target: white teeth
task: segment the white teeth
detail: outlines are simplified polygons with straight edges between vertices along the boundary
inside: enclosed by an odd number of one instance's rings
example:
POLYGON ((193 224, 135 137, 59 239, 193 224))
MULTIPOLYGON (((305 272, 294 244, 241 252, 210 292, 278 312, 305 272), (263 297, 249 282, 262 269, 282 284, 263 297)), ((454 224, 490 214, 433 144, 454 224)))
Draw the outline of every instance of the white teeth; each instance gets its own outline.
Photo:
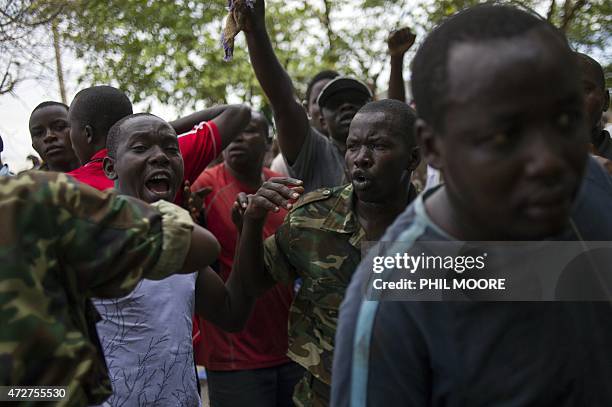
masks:
POLYGON ((150 179, 152 180, 167 180, 167 177, 165 175, 161 175, 161 174, 159 175, 155 175, 155 176, 150 179))

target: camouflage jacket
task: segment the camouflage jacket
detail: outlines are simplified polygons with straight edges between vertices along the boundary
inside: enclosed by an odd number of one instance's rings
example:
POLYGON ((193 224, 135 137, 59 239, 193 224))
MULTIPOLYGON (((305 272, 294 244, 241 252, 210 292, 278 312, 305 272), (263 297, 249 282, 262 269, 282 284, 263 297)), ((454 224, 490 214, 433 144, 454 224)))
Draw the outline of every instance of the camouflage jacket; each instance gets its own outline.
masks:
POLYGON ((287 216, 274 235, 265 240, 264 248, 266 268, 277 281, 286 283, 301 277, 302 285, 291 306, 289 318, 289 344, 288 357, 307 369, 314 377, 327 384, 331 384, 331 370, 339 307, 352 275, 361 259, 361 243, 366 235, 353 210, 353 186, 345 186, 317 190, 303 196, 287 216))
POLYGON ((62 174, 30 171, 14 177, 0 179, 0 355, 0 385, 68 386, 68 398, 58 405, 79 405, 98 404, 110 395, 111 389, 103 356, 96 346, 97 340, 89 297, 120 297, 130 293, 141 278, 161 279, 178 270, 183 264, 189 245, 192 225, 187 212, 164 202, 155 209, 135 199, 97 191, 62 174))

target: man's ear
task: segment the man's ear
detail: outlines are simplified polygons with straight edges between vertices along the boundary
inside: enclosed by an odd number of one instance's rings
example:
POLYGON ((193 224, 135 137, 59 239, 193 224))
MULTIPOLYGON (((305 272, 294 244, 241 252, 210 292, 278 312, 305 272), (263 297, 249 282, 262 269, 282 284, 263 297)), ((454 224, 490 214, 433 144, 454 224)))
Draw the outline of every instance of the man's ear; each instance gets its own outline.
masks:
POLYGON ((93 128, 89 125, 87 125, 84 127, 87 143, 90 144, 90 145, 94 143, 94 135, 93 128))
POLYGON ((417 119, 415 126, 415 133, 417 142, 420 148, 421 155, 424 161, 430 166, 439 170, 443 169, 441 153, 440 136, 435 131, 432 126, 421 119, 417 119))
POLYGON ((307 99, 301 102, 301 104, 305 111, 309 120, 311 119, 310 112, 307 99))
POLYGON ((411 171, 411 172, 415 170, 419 165, 421 161, 421 156, 420 147, 418 146, 414 146, 410 149, 409 154, 409 159, 407 164, 407 170, 411 171))
POLYGON ((606 88, 604 96, 604 105, 603 112, 605 112, 609 109, 610 105, 610 94, 608 90, 606 88))
POLYGON ((320 119, 319 117, 320 124, 322 129, 326 131, 329 131, 327 123, 324 117, 324 115, 322 111, 321 110, 320 119))
POLYGON ((108 156, 105 156, 103 160, 103 167, 106 177, 112 180, 116 180, 118 177, 117 173, 116 173, 114 165, 115 165, 114 159, 108 156))

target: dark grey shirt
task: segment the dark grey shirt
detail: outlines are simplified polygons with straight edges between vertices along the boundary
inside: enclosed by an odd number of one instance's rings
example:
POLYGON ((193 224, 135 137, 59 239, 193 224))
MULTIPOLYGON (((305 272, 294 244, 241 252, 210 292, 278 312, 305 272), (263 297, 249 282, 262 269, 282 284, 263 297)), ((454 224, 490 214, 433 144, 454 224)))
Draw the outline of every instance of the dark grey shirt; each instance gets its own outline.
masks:
MULTIPOLYGON (((341 307, 336 339, 332 380, 332 406, 466 406, 612 406, 612 308, 609 303, 582 303, 560 302, 550 303, 434 302, 366 301, 364 291, 371 274, 372 256, 393 254, 384 252, 369 253, 354 275, 341 307)), ((572 218, 586 240, 612 240, 612 184, 607 174, 590 158, 587 171, 572 218)), ((424 205, 427 193, 418 197, 387 231, 382 241, 400 242, 400 248, 409 249, 418 241, 443 241, 452 239, 428 217, 424 205)))
POLYGON ((293 165, 287 165, 290 176, 301 180, 304 182, 305 193, 324 187, 335 187, 346 183, 344 154, 340 150, 338 145, 312 127, 311 126, 299 154, 293 165))

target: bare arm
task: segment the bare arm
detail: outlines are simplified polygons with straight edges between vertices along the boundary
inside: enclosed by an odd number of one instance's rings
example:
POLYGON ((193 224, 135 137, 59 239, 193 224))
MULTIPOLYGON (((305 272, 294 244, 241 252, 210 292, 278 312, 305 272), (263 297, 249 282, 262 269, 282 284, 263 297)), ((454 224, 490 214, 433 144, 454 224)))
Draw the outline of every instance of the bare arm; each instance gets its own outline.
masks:
POLYGON ((199 111, 192 114, 175 120, 170 123, 177 133, 181 134, 189 131, 197 124, 204 121, 212 121, 217 125, 221 137, 222 149, 232 142, 247 126, 251 118, 251 111, 248 106, 239 104, 233 105, 221 105, 199 111))
POLYGON ((405 103, 406 101, 405 86, 403 75, 403 66, 405 53, 411 48, 414 43, 416 37, 408 28, 404 28, 397 31, 392 32, 388 39, 388 45, 391 58, 391 65, 388 94, 388 98, 398 100, 405 103))
POLYGON ((263 184, 256 194, 247 196, 243 193, 239 194, 236 202, 233 208, 232 215, 233 220, 240 232, 239 243, 236 251, 237 259, 234 263, 233 273, 237 271, 245 287, 253 296, 259 296, 274 284, 274 280, 266 269, 264 259, 263 227, 268 213, 272 211, 277 212, 281 207, 291 209, 295 200, 303 193, 302 181, 291 178, 272 178, 263 184))
POLYGON ((285 185, 294 185, 300 181, 288 179, 272 179, 264 184, 256 194, 247 197, 244 193, 240 195, 233 209, 232 217, 237 224, 240 234, 232 271, 225 285, 219 276, 209 268, 199 274, 196 286, 196 313, 225 330, 233 332, 241 330, 247 322, 255 300, 276 283, 265 269, 264 257, 263 230, 268 212, 273 211, 280 206, 287 208, 292 207, 290 201, 302 192, 302 188, 292 189, 285 185))
POLYGON ((220 246, 216 238, 209 231, 198 225, 194 224, 194 228, 191 237, 191 242, 183 267, 183 273, 191 273, 203 269, 214 262, 217 258, 220 252, 220 246))
POLYGON ((249 13, 249 28, 245 32, 251 63, 257 78, 272 106, 277 127, 280 150, 290 164, 296 160, 309 130, 309 124, 307 115, 303 107, 297 100, 291 79, 278 60, 275 54, 265 26, 265 0, 258 0, 254 6, 254 10, 249 13))

